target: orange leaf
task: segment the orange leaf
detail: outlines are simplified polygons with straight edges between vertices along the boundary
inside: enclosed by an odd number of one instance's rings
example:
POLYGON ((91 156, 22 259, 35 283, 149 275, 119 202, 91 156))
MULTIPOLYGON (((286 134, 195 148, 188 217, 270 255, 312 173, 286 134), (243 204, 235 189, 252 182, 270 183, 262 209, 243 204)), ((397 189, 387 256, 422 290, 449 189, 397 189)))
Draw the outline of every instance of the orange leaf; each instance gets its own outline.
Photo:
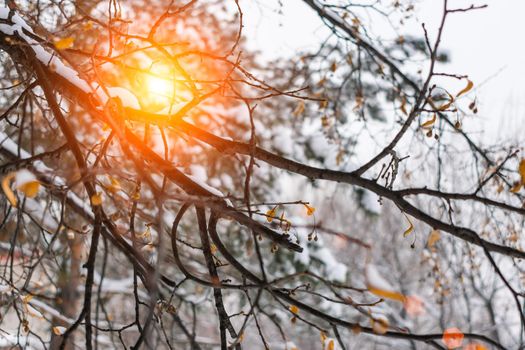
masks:
POLYGON ((66 38, 60 39, 54 42, 55 46, 58 50, 62 50, 71 48, 73 46, 74 42, 75 39, 72 37, 68 37, 66 38))
POLYGON ((121 188, 120 182, 116 179, 110 176, 109 177, 110 184, 108 187, 109 190, 113 192, 117 192, 122 189, 121 188))
POLYGON ((429 248, 433 247, 437 241, 441 238, 440 231, 438 230, 432 230, 432 231, 429 236, 428 240, 427 245, 429 248))
POLYGON ((140 189, 136 189, 132 194, 130 198, 131 198, 131 199, 136 201, 140 199, 140 189))
POLYGON ((425 122, 420 126, 423 128, 428 128, 432 127, 436 120, 436 114, 434 113, 433 117, 425 122))
POLYGON ((295 305, 291 305, 289 308, 290 312, 292 312, 294 314, 298 314, 299 310, 297 306, 295 305))
POLYGON ((525 158, 521 160, 519 164, 519 173, 521 177, 521 183, 524 184, 525 184, 525 158))
POLYGON ((326 333, 323 331, 320 332, 320 337, 321 341, 323 344, 323 346, 325 342, 327 338, 327 337, 326 333))
POLYGON ((5 195, 12 206, 15 207, 17 206, 17 199, 10 187, 10 181, 15 177, 15 173, 9 173, 9 174, 5 176, 2 180, 2 181, 1 185, 5 195))
POLYGON ((448 349, 453 349, 461 347, 464 337, 464 335, 458 328, 454 327, 453 328, 449 328, 444 331, 442 339, 443 342, 448 349))
POLYGON ((459 92, 456 96, 456 98, 457 98, 462 95, 466 93, 472 89, 473 87, 473 82, 467 79, 467 83, 466 87, 459 92))
POLYGON ((409 223, 409 227, 404 231, 403 236, 406 237, 412 232, 414 228, 413 224, 410 219, 406 214, 404 214, 409 223))
POLYGON ((379 334, 384 334, 388 331, 389 323, 387 319, 385 318, 380 318, 376 319, 372 318, 371 321, 372 329, 374 333, 379 334))
POLYGON ((362 330, 360 326, 357 324, 356 324, 351 327, 351 329, 352 333, 356 335, 360 334, 362 330))
POLYGON ((449 101, 448 102, 444 104, 439 107, 438 106, 438 111, 444 111, 448 109, 454 102, 455 100, 453 96, 450 93, 446 92, 449 97, 449 101))
POLYGON ((462 349, 465 350, 488 350, 488 348, 481 344, 477 343, 469 343, 462 349))
POLYGON ((446 103, 440 107, 439 106, 438 111, 444 111, 446 110, 452 105, 453 101, 454 100, 451 100, 447 103, 446 103))
POLYGON ((266 213, 267 220, 270 224, 273 220, 273 219, 275 216, 277 208, 277 206, 276 206, 270 210, 269 209, 266 213))
POLYGON ((374 287, 369 285, 368 290, 373 294, 381 298, 385 299, 389 299, 401 302, 405 302, 406 298, 404 295, 398 292, 386 290, 374 287))
POLYGON ((510 190, 510 192, 514 193, 518 193, 521 189, 523 185, 524 184, 520 182, 516 182, 518 183, 515 183, 513 187, 510 190))
POLYGON ((91 202, 93 206, 97 206, 101 205, 103 201, 102 197, 102 193, 99 192, 97 193, 91 197, 91 202))
POLYGON ((23 192, 25 196, 32 198, 36 196, 38 192, 40 187, 40 183, 36 177, 33 173, 26 169, 22 169, 16 172, 15 179, 15 183, 17 190, 23 192))
POLYGON ((388 282, 382 277, 373 265, 368 264, 365 271, 365 276, 366 286, 369 291, 377 296, 381 298, 394 300, 402 302, 406 301, 405 300, 405 296, 399 292, 395 292, 388 282))
POLYGON ((424 303, 422 299, 418 296, 416 295, 410 295, 412 296, 407 296, 405 301, 404 303, 404 307, 406 311, 409 316, 414 317, 418 316, 424 313, 424 303))
POLYGON ((238 336, 238 342, 239 344, 242 343, 242 342, 244 338, 244 333, 240 333, 238 336))
POLYGON ((313 215, 316 209, 314 207, 310 206, 307 204, 303 204, 305 207, 307 211, 307 215, 309 216, 313 215))

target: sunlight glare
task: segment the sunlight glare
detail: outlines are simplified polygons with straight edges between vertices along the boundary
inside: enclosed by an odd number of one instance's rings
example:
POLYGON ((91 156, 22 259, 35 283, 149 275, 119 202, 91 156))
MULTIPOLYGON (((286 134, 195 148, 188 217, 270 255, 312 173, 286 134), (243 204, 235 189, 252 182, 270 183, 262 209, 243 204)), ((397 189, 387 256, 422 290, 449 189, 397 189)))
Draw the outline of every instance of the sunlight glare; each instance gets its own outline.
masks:
POLYGON ((146 75, 146 85, 148 92, 152 95, 157 95, 151 97, 156 97, 163 100, 172 98, 174 93, 174 88, 173 83, 168 79, 162 78, 155 75, 146 75))
POLYGON ((175 79, 175 73, 169 65, 158 61, 150 65, 150 69, 146 72, 141 73, 135 81, 136 85, 135 90, 138 94, 143 106, 148 110, 154 112, 168 108, 176 102, 178 92, 173 79, 175 79))

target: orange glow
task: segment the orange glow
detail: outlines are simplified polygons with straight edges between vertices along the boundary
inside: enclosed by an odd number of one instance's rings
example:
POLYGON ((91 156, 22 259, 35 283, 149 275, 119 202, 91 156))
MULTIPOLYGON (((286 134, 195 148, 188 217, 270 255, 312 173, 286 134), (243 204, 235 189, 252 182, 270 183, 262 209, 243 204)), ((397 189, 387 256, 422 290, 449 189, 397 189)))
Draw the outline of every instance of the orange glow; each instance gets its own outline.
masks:
POLYGON ((448 349, 455 349, 461 347, 464 337, 464 335, 458 328, 454 327, 453 328, 449 328, 444 331, 442 339, 443 343, 447 346, 448 349))
POLYGON ((166 79, 150 75, 146 75, 146 83, 147 89, 152 96, 160 98, 166 98, 171 99, 174 93, 174 88, 173 83, 166 79))
POLYGON ((424 303, 422 299, 418 296, 416 295, 410 295, 412 296, 407 296, 405 301, 404 303, 404 307, 408 315, 412 317, 416 317, 424 313, 425 309, 424 308, 424 303))
POLYGON ((159 62, 153 63, 148 71, 139 73, 136 77, 134 90, 142 105, 147 109, 153 111, 158 111, 166 108, 174 104, 178 98, 178 95, 181 91, 175 87, 181 84, 175 84, 176 73, 169 65, 159 62))

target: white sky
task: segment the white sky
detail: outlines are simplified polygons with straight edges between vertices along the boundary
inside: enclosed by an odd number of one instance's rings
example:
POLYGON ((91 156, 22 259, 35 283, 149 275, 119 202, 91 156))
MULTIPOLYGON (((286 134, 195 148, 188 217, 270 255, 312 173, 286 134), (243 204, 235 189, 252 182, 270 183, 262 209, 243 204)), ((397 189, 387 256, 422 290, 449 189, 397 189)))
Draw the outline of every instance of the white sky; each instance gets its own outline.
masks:
MULTIPOLYGON (((475 94, 478 98, 479 114, 465 121, 464 128, 472 127, 471 132, 485 131, 484 136, 491 141, 513 138, 517 140, 521 137, 525 123, 525 85, 522 81, 525 77, 525 42, 523 37, 525 33, 525 0, 474 0, 470 1, 458 0, 449 0, 453 7, 465 7, 471 4, 479 5, 487 4, 488 8, 467 13, 449 16, 443 38, 442 47, 449 51, 452 63, 439 69, 440 71, 468 75, 477 87, 475 94)), ((282 15, 277 14, 278 4, 277 0, 242 0, 241 4, 245 15, 245 32, 249 47, 261 50, 266 56, 273 57, 292 55, 299 49, 315 48, 321 38, 326 38, 326 32, 316 14, 300 0, 283 0, 282 15)), ((441 17, 442 0, 419 0, 416 6, 417 19, 406 24, 405 31, 413 36, 422 36, 421 22, 425 23, 431 34, 437 27, 441 17)), ((392 36, 391 32, 381 32, 389 29, 385 28, 373 28, 375 34, 392 36)), ((463 83, 450 82, 452 91, 461 89, 463 83)))

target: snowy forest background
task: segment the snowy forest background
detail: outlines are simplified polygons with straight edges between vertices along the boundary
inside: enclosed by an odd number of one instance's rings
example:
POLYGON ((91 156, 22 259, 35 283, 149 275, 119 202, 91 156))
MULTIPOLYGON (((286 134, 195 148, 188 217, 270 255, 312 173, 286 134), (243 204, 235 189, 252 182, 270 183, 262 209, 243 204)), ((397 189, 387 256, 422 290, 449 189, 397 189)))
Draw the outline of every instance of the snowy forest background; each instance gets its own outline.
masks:
POLYGON ((284 1, 153 0, 7 1, 0 4, 0 178, 0 347, 31 349, 316 349, 521 349, 525 343, 523 247, 525 164, 522 114, 500 116, 486 113, 493 103, 490 96, 477 96, 482 82, 473 80, 469 71, 452 71, 454 56, 467 54, 447 50, 447 24, 490 10, 491 3, 440 0, 430 24, 418 16, 428 1, 364 0, 302 0, 295 14, 284 1), (274 52, 266 41, 279 30, 264 32, 258 24, 268 18, 276 27, 298 22, 306 29, 293 49, 274 52), (317 20, 300 21, 301 11, 306 11, 317 20), (505 125, 504 135, 492 125, 505 125))

